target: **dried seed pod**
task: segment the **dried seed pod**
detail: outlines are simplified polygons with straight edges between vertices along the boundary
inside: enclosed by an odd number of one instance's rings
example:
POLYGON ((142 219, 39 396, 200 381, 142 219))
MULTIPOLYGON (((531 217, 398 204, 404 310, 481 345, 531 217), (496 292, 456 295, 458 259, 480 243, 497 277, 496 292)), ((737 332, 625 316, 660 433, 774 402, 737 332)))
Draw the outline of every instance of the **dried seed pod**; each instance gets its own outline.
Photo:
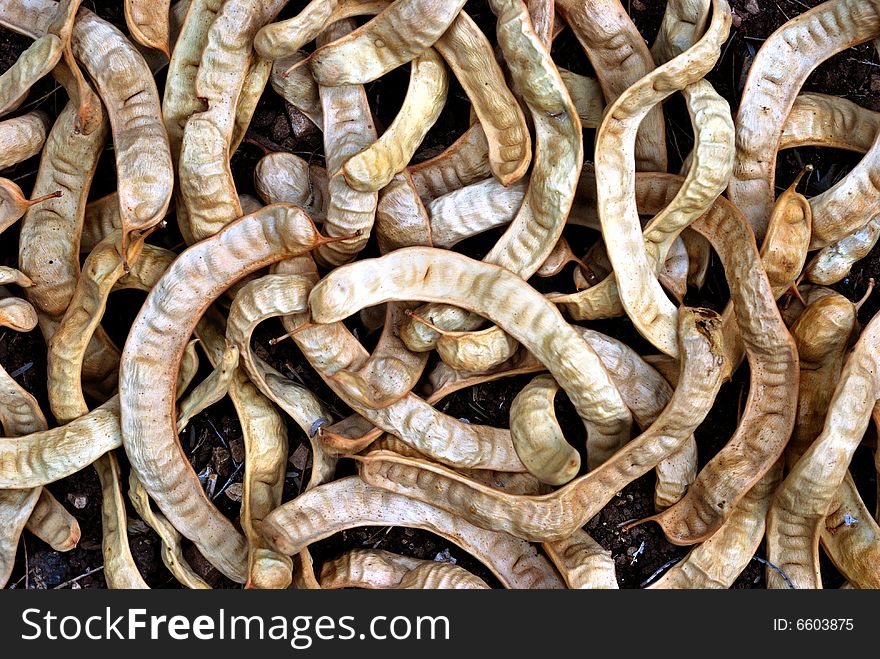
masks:
POLYGON ((812 282, 828 286, 838 282, 845 278, 850 272, 855 263, 868 255, 880 239, 880 215, 877 215, 861 228, 837 241, 822 248, 811 260, 806 267, 806 278, 812 282))
POLYGON ((125 0, 124 9, 126 24, 133 38, 139 43, 147 47, 161 51, 167 58, 171 58, 170 25, 171 0, 160 0, 156 3, 152 0, 125 0))
POLYGON ((320 101, 318 86, 313 77, 307 64, 296 66, 308 58, 308 53, 300 51, 288 57, 278 59, 274 61, 269 81, 275 92, 308 118, 318 129, 323 129, 323 112, 320 101))
POLYGON ((0 122, 0 170, 10 167, 39 153, 45 143, 50 124, 46 113, 35 111, 27 114, 0 122))
POLYGON ((396 118, 377 141, 348 158, 342 166, 342 171, 349 186, 361 192, 376 192, 385 187, 397 173, 404 169, 430 129, 439 117, 445 104, 448 87, 447 73, 442 60, 433 48, 429 48, 413 60, 411 67, 411 77, 406 96, 396 118))
MULTIPOLYGON (((767 518, 767 538, 768 558, 784 571, 798 588, 821 588, 818 558, 818 542, 824 518, 845 475, 853 453, 858 446, 869 423, 873 407, 880 394, 877 341, 880 330, 880 320, 876 316, 867 326, 846 362, 829 407, 822 432, 798 461, 778 489, 767 518)), ((768 575, 768 584, 772 586, 782 585, 779 578, 768 575)))
POLYGON ((510 411, 510 423, 511 437, 518 454, 526 468, 542 482, 552 485, 563 485, 577 476, 581 463, 580 454, 566 440, 556 418, 553 402, 559 387, 553 378, 545 375, 536 377, 513 399, 510 411))
POLYGON ((784 125, 779 144, 780 150, 805 146, 814 146, 841 149, 865 154, 871 147, 880 127, 880 113, 871 111, 841 97, 807 92, 798 95, 784 125))
POLYGON ((664 412, 646 432, 626 445, 601 466, 550 494, 534 497, 510 495, 493 490, 440 466, 386 452, 374 452, 361 458, 360 477, 367 482, 422 501, 429 498, 438 506, 484 527, 506 532, 525 539, 544 542, 564 539, 594 516, 624 485, 645 473, 679 447, 708 413, 720 385, 724 363, 719 318, 713 311, 695 309, 680 313, 682 327, 679 335, 685 357, 682 363, 681 383, 664 412))
POLYGON ((651 49, 651 53, 655 62, 659 64, 665 63, 694 45, 702 34, 706 25, 711 5, 710 0, 674 0, 667 2, 660 30, 651 49))
MULTIPOLYGON (((846 49, 877 37, 880 33, 880 12, 875 0, 830 0, 788 21, 764 42, 749 71, 736 120, 736 167, 729 189, 729 197, 754 227, 758 240, 763 240, 775 197, 774 188, 776 153, 785 120, 806 78, 821 62, 846 49)), ((812 203, 815 218, 820 218, 819 209, 812 203)), ((830 238, 822 232, 828 242, 843 237, 830 238)), ((823 246, 814 242, 813 249, 823 246)))
POLYGON ((381 550, 369 549, 353 549, 334 559, 324 562, 320 576, 320 584, 322 589, 360 588, 378 589, 389 588, 396 588, 407 573, 422 564, 422 560, 381 550))
POLYGON ((577 529, 567 538, 543 544, 543 548, 562 576, 569 589, 618 589, 615 572, 615 564, 610 552, 606 550, 581 529, 577 529))
POLYGON ((21 54, 13 65, 0 75, 0 117, 16 109, 24 100, 34 84, 49 73, 55 66, 61 57, 63 46, 62 41, 53 34, 47 34, 37 39, 21 54))
POLYGON ((492 174, 490 164, 487 137, 481 124, 474 124, 455 142, 437 156, 411 167, 410 172, 415 186, 422 201, 426 202, 465 186, 485 179, 492 174))
POLYGON ((484 530, 430 505, 403 497, 365 484, 358 477, 348 477, 318 487, 277 508, 265 519, 264 532, 279 550, 291 556, 314 542, 348 528, 363 526, 403 526, 428 530, 460 546, 486 565, 506 588, 562 588, 563 583, 548 561, 537 553, 532 546, 507 534, 484 530))
POLYGON ((406 574, 397 586, 402 589, 490 589, 484 581, 463 568, 453 564, 431 561, 423 563, 406 574))
MULTIPOLYGON (((604 0, 585 3, 578 0, 558 0, 557 8, 582 45, 594 68, 609 104, 613 103, 625 90, 654 69, 654 62, 644 40, 618 0, 604 0)), ((658 106, 649 111, 643 122, 636 143, 636 168, 640 171, 666 171, 667 167, 665 130, 662 109, 658 106)))
POLYGON ((559 72, 577 110, 578 115, 584 128, 598 128, 601 123, 606 108, 605 99, 600 84, 596 79, 578 74, 560 67, 559 72))
POLYGON ((246 579, 246 546, 243 538, 207 499, 178 442, 175 430, 174 390, 176 373, 188 340, 199 318, 213 301, 235 281, 271 263, 306 252, 320 244, 323 240, 307 216, 296 207, 278 204, 269 206, 235 222, 219 233, 197 244, 176 260, 151 291, 132 327, 120 365, 120 397, 122 426, 126 449, 134 471, 162 512, 181 533, 195 542, 204 555, 226 574, 242 582, 246 579), (184 296, 178 292, 185 281, 190 291, 184 296), (143 391, 152 391, 152 396, 142 396, 143 391))
POLYGON ((75 548, 79 542, 81 535, 81 530, 78 522, 51 494, 46 488, 39 488, 39 497, 32 511, 25 527, 29 531, 58 552, 67 552, 75 548))
POLYGON ((283 152, 267 154, 257 163, 254 173, 254 181, 257 192, 265 203, 292 203, 304 209, 316 223, 325 220, 329 196, 327 172, 323 167, 308 164, 305 160, 295 155, 283 152))
POLYGON ((33 206, 54 198, 61 196, 62 192, 58 191, 30 200, 25 198, 19 186, 8 179, 0 178, 0 234, 16 222, 33 206))
POLYGON ((321 45, 310 58, 311 69, 319 85, 358 85, 375 80, 389 71, 414 59, 423 53, 438 40, 447 29, 465 4, 465 0, 452 0, 448 2, 437 2, 433 0, 395 0, 391 5, 365 24, 347 36, 337 36, 329 43, 321 45))
POLYGON ((807 166, 796 178, 792 185, 779 196, 772 212, 760 253, 763 266, 766 272, 775 297, 778 298, 793 286, 803 270, 809 246, 813 217, 810 205, 806 198, 797 192, 796 188, 802 177, 813 170, 813 166, 807 166))
POLYGON ((15 285, 25 288, 33 286, 35 284, 28 277, 18 270, 7 266, 0 266, 0 286, 15 285))

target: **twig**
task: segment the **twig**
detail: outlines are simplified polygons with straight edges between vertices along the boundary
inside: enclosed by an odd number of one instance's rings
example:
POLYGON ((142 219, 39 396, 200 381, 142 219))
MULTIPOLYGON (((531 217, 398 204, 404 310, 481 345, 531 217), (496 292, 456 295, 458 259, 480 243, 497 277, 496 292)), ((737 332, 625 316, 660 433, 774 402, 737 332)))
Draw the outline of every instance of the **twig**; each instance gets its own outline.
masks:
POLYGON ((54 587, 53 589, 61 589, 72 584, 77 582, 83 579, 104 569, 103 563, 102 565, 74 578, 64 582, 54 587))

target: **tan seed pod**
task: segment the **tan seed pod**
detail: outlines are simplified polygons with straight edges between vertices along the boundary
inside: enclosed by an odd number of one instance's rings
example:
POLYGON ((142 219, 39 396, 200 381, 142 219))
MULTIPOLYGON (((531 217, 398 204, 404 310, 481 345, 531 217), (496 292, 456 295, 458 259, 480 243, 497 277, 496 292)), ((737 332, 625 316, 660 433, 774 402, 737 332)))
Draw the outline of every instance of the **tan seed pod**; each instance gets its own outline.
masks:
POLYGON ((488 585, 481 579, 463 568, 453 564, 431 561, 424 562, 406 574, 398 584, 398 588, 405 590, 413 589, 489 589, 488 585))
POLYGON ((254 173, 254 180, 257 193, 266 204, 279 203, 292 203, 304 209, 316 223, 325 220, 329 196, 327 173, 323 167, 308 164, 305 160, 293 154, 279 152, 266 155, 257 163, 254 173))
POLYGON ((426 202, 465 186, 485 179, 492 174, 490 164, 487 137, 481 124, 474 124, 458 139, 440 154, 430 159, 411 167, 410 172, 415 186, 421 199, 426 202))
POLYGON ((657 65, 664 63, 691 47, 701 36, 705 28, 711 6, 710 0, 672 0, 667 3, 660 30, 650 51, 657 65))
POLYGON ((382 550, 353 549, 332 560, 325 561, 321 568, 320 581, 321 588, 328 589, 354 588, 375 589, 383 589, 396 588, 407 573, 422 564, 422 560, 382 550))
POLYGON ((569 589, 618 589, 615 572, 615 564, 610 552, 603 548, 582 529, 577 529, 567 538, 543 544, 543 548, 562 576, 569 589))
POLYGON ((20 187, 11 180, 0 178, 0 234, 16 222, 32 207, 45 201, 61 196, 62 192, 58 191, 30 200, 24 197, 20 187))
POLYGON ((64 552, 70 551, 76 547, 81 537, 81 530, 78 522, 51 494, 46 488, 40 488, 39 498, 28 520, 25 528, 48 545, 55 551, 64 552))
POLYGON ((553 402, 559 387, 553 378, 545 375, 536 377, 513 399, 510 411, 510 424, 511 436, 519 456, 526 468, 542 482, 556 486, 563 485, 573 479, 580 469, 581 462, 580 455, 566 440, 556 418, 553 402))
POLYGON ((156 2, 149 0, 125 0, 124 9, 126 23, 133 38, 140 44, 161 51, 166 57, 171 58, 170 27, 170 18, 171 0, 160 0, 156 2))
POLYGON ((39 110, 0 122, 0 170, 10 167, 39 153, 45 143, 50 124, 47 115, 39 110))
POLYGON ((584 128, 598 128, 601 123, 606 108, 605 99, 599 82, 594 78, 581 75, 560 67, 559 72, 577 110, 578 115, 584 128))
POLYGON ((297 553, 310 544, 344 529, 365 526, 397 525, 428 530, 460 546, 486 565, 506 588, 563 588, 563 583, 548 561, 537 553, 532 546, 507 534, 484 530, 430 505, 409 499, 365 484, 356 477, 347 477, 311 490, 273 511, 265 520, 265 532, 278 549, 290 555, 297 553))
POLYGON ((868 255, 880 239, 880 215, 877 215, 861 228, 839 240, 821 249, 806 266, 806 278, 814 283, 828 286, 837 283, 846 277, 855 263, 868 255))
POLYGON ((63 46, 62 41, 56 36, 52 34, 47 34, 35 40, 33 44, 22 53, 13 65, 0 75, 0 117, 16 109, 23 101, 34 84, 49 73, 55 66, 61 57, 63 46))
POLYGON ((323 129, 323 112, 320 101, 318 86, 313 77, 307 64, 297 65, 308 57, 308 53, 300 51, 290 56, 275 60, 273 64, 269 82, 276 93, 307 117, 318 129, 323 129))
POLYGON ((780 150, 808 146, 834 148, 865 153, 871 148, 880 126, 880 113, 874 112, 860 106, 842 97, 806 92, 798 95, 785 122, 779 145, 780 150))
POLYGON ((793 286, 803 270, 809 246, 813 217, 810 205, 806 198, 797 192, 796 188, 802 177, 813 170, 813 166, 807 166, 796 178, 790 187, 779 196, 772 212, 760 253, 763 266, 766 272, 775 297, 778 298, 793 286))

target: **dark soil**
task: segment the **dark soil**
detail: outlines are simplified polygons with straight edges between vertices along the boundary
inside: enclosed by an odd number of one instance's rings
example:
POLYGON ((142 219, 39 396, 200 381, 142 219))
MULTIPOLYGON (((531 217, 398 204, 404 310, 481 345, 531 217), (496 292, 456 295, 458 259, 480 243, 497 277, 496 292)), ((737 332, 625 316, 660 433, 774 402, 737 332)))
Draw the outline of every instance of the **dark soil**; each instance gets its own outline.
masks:
MULTIPOLYGON (((88 469, 48 487, 81 523, 83 535, 78 547, 62 556, 29 534, 24 535, 9 588, 99 588, 105 585, 101 570, 100 490, 94 470, 88 469)), ((637 588, 688 551, 667 542, 655 524, 644 524, 625 530, 627 523, 653 515, 653 474, 648 474, 627 487, 585 527, 613 555, 620 587, 637 588)), ((214 502, 234 520, 239 510, 234 484, 241 482, 243 453, 240 428, 232 405, 225 400, 194 418, 180 440, 196 472, 212 490, 214 502)), ((708 78, 736 109, 752 59, 766 37, 787 20, 818 4, 820 0, 733 0, 734 26, 720 61, 708 78)), ((310 122, 268 88, 260 103, 244 144, 233 156, 232 165, 240 192, 253 193, 252 171, 264 150, 288 151, 321 163, 323 138, 310 122)), ((351 529, 312 546, 316 564, 351 547, 373 547, 430 559, 454 560, 497 586, 497 581, 482 565, 450 543, 427 532, 395 527, 351 529)), ((880 111, 880 62, 871 43, 844 52, 820 66, 807 82, 804 90, 840 95, 869 108, 880 111)), ((517 377, 455 393, 439 404, 441 411, 472 422, 506 426, 511 400, 530 378, 517 377)), ((37 397, 46 411, 46 346, 38 330, 25 335, 0 330, 0 364, 37 397)), ((279 323, 265 323, 255 334, 256 351, 286 376, 304 384, 323 398, 337 419, 350 412, 311 369, 290 340, 271 347, 267 340, 284 333, 279 323)), ((781 191, 808 162, 817 168, 806 182, 807 195, 815 195, 831 186, 851 169, 859 157, 831 150, 797 149, 782 153, 776 175, 781 191)), ((702 466, 725 444, 735 427, 748 382, 747 366, 723 387, 715 407, 697 433, 702 466)), ((468 127, 468 101, 453 79, 446 108, 417 155, 416 161, 435 156, 468 127)), ((178 586, 159 559, 159 538, 131 513, 130 536, 132 551, 147 582, 154 587, 178 586)), ((407 66, 366 87, 379 129, 392 122, 404 97, 408 79, 407 66)), ((671 172, 676 170, 693 144, 688 116, 679 98, 666 103, 671 172)), ((285 500, 300 494, 310 469, 307 438, 292 422, 289 426, 290 459, 285 487, 285 500)), ((104 324, 120 345, 144 295, 125 293, 112 296, 104 324)), ((650 43, 656 37, 665 4, 664 0, 623 0, 644 38, 650 43)), ((836 289, 853 299, 862 297, 868 278, 880 276, 880 248, 858 264, 836 289)), ((869 509, 875 507, 876 477, 871 450, 858 450, 851 469, 869 509)), ((568 30, 554 43, 553 56, 561 65, 588 75, 593 69, 568 30)), ((56 117, 67 98, 49 77, 34 88, 24 109, 39 108, 56 117)), ((721 308, 728 294, 721 269, 715 263, 703 291, 690 291, 687 301, 721 308)), ((583 446, 584 430, 567 398, 559 395, 556 412, 573 445, 583 446)), ((0 28, 0 71, 7 69, 30 41, 0 28)), ((593 324, 598 329, 620 338, 642 352, 648 348, 627 320, 593 324)), ((237 587, 209 565, 191 545, 185 551, 194 568, 216 587, 237 587)), ((114 189, 113 153, 109 146, 90 195, 94 199, 114 189)), ((0 173, 30 191, 40 159, 35 158, 0 173)), ((465 8, 493 40, 495 19, 484 0, 470 0, 465 8)), ((18 234, 15 226, 0 237, 0 265, 15 265, 18 234)), ((737 580, 735 588, 763 588, 765 568, 754 560, 737 580)), ((95 0, 84 4, 125 30, 119 2, 95 0)), ((565 233, 576 252, 584 252, 598 236, 575 226, 565 233)), ((492 234, 463 244, 462 249, 479 257, 498 235, 492 234)), ((556 280, 532 282, 540 290, 570 285, 570 272, 556 280)), ((826 560, 822 572, 828 586, 840 585, 842 578, 826 560)), ((861 309, 860 319, 866 323, 880 307, 877 295, 861 309)), ((170 247, 181 242, 171 229, 155 238, 170 247)), ((368 348, 376 341, 354 322, 351 326, 368 348)), ((281 17, 296 14, 306 2, 291 2, 281 17)), ((339 473, 353 473, 353 465, 342 462, 339 473)), ((592 131, 584 131, 589 161, 592 131)))

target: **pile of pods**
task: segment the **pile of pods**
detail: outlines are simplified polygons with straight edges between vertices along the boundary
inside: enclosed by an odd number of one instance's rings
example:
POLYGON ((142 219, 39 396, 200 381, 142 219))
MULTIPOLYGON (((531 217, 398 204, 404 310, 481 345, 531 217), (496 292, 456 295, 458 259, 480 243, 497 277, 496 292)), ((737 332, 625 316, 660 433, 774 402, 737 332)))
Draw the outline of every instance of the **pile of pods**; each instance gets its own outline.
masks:
POLYGON ((830 289, 880 237, 880 116, 838 97, 798 92, 814 67, 840 51, 880 37, 880 0, 830 0, 792 19, 766 40, 751 65, 737 117, 705 77, 718 62, 733 19, 726 0, 669 0, 659 36, 649 49, 618 0, 487 0, 498 21, 492 43, 456 0, 314 0, 289 20, 277 21, 287 0, 123 0, 130 37, 73 0, 1 0, 0 24, 35 40, 0 80, 0 170, 42 153, 30 200, 11 180, 0 179, 0 232, 20 220, 17 268, 0 268, 0 325, 15 331, 40 330, 48 347, 48 394, 53 427, 32 396, 0 368, 0 583, 7 582, 24 527, 60 551, 75 546, 80 534, 76 521, 43 486, 93 465, 101 479, 104 569, 108 587, 145 588, 128 546, 126 499, 160 538, 166 567, 186 587, 208 587, 183 557, 184 538, 226 577, 253 588, 485 588, 487 583, 459 566, 364 549, 313 566, 308 546, 342 530, 371 525, 425 529, 463 548, 509 588, 616 588, 615 562, 582 528, 627 484, 654 470, 656 522, 670 541, 693 549, 651 587, 729 587, 765 540, 769 587, 820 588, 819 546, 853 587, 880 587, 880 530, 847 472, 880 397, 880 319, 860 328, 856 304, 830 289), (227 395, 238 413, 246 452, 239 520, 228 519, 210 502, 177 437, 193 416, 227 395), (253 171, 259 198, 238 195, 230 166, 267 84, 323 131, 325 168, 283 151, 267 154, 253 171), (807 200, 793 185, 776 197, 773 174, 779 149, 826 145, 866 154, 858 165, 829 190, 807 200), (250 340, 258 323, 277 316, 309 364, 355 414, 335 419, 316 393, 284 376, 256 354, 250 340), (471 424, 440 412, 437 402, 465 387, 528 372, 536 375, 513 401, 508 429, 471 424), (715 405, 720 386, 748 361, 749 387, 736 432, 699 471, 694 433, 715 405), (472 126, 433 160, 410 164, 445 104, 452 75, 471 101, 472 126), (690 111, 695 145, 680 174, 668 173, 662 102, 679 92, 690 111), (377 130, 363 86, 408 63, 410 80, 400 112, 384 132, 377 130), (312 467, 307 488, 289 501, 281 499, 287 460, 287 416, 310 438, 312 467), (121 351, 100 327, 109 294, 125 288, 148 292, 121 351), (703 286, 712 253, 722 265, 731 295, 723 314, 681 303, 687 288, 703 286), (41 111, 15 114, 35 82, 50 74, 70 98, 53 123, 41 111), (575 33, 596 73, 595 79, 557 67, 550 55, 552 40, 565 29, 575 33), (625 316, 655 349, 644 355, 582 322, 625 316), (570 445, 553 411, 561 388, 587 428, 585 452, 570 445), (118 192, 87 202, 98 158, 112 140, 118 192), (575 255, 562 235, 568 224, 599 230, 602 240, 585 254, 575 255), (461 240, 495 228, 500 237, 481 261, 454 250, 461 240), (175 222, 187 245, 176 253, 146 241, 152 232, 175 222), (575 266, 568 290, 544 295, 529 284, 575 266), (355 314, 381 338, 370 353, 342 322, 355 314), (200 350, 214 369, 195 386, 200 350), (357 475, 336 477, 339 460, 355 460, 357 475), (584 154, 584 129, 595 129, 595 154, 584 154), (123 450, 131 467, 126 483, 114 453, 123 450), (166 80, 161 98, 154 77, 160 70, 166 80), (360 255, 369 242, 379 258, 360 255))

